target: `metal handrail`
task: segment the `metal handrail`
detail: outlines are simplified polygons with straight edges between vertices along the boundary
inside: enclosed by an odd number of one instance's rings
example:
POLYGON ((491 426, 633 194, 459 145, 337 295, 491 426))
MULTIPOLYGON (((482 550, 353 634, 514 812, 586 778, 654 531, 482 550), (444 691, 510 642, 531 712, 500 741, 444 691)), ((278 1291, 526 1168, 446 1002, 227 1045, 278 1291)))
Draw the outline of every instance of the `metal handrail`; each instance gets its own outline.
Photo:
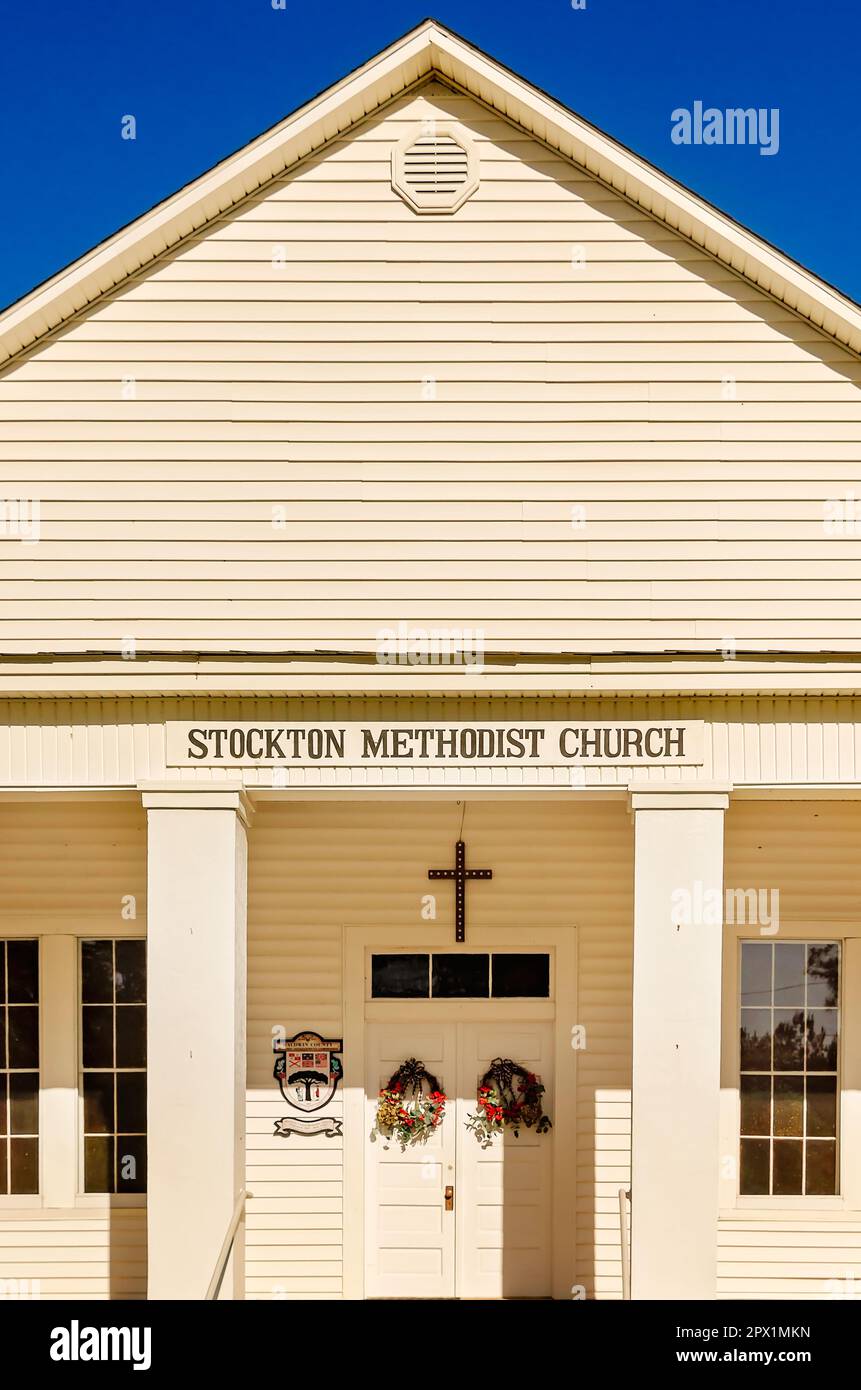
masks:
POLYGON ((237 1197, 231 1220, 222 1245, 214 1271, 205 1296, 205 1301, 217 1300, 220 1291, 229 1257, 244 1210, 246 1199, 250 1194, 243 1187, 237 1197))
POLYGON ((621 1260, 622 1270, 622 1300, 631 1300, 631 1270, 627 1204, 631 1197, 631 1190, 620 1186, 618 1193, 620 1221, 621 1260))

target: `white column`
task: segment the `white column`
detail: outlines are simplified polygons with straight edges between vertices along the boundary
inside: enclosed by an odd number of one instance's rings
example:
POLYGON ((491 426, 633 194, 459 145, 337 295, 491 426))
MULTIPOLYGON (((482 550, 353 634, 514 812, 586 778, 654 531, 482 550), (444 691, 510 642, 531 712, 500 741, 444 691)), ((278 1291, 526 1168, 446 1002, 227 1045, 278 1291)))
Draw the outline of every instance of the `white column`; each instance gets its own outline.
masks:
MULTIPOLYGON (((148 1297, 156 1299, 203 1299, 244 1181, 247 844, 247 802, 241 790, 148 791, 142 795, 148 821, 148 1297)), ((244 1278, 241 1226, 221 1297, 242 1297, 244 1278)))
POLYGON ((718 1222, 722 928, 723 924, 723 828, 727 792, 680 787, 631 793, 635 841, 633 1005, 631 1296, 636 1299, 715 1299, 718 1222))

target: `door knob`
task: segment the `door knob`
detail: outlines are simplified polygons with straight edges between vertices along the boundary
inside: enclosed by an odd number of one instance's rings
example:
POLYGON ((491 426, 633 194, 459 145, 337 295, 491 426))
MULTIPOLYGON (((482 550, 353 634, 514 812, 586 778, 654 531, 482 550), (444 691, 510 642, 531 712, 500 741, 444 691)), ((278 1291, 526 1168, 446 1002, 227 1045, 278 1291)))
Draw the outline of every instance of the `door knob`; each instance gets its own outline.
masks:
POLYGON ((447 1185, 444 1190, 444 1195, 445 1211, 452 1211, 454 1206, 454 1189, 453 1185, 447 1185))

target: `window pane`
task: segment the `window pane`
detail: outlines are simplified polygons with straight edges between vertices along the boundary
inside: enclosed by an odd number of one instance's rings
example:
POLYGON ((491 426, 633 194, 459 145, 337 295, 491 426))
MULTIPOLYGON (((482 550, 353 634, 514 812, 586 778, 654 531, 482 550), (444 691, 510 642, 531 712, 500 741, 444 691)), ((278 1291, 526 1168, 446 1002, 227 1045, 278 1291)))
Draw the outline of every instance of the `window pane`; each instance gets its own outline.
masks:
POLYGON ((6 998, 6 960, 5 941, 0 940, 0 1004, 4 1003, 6 998))
POLYGON ((8 1022, 9 1052, 8 1065, 12 1068, 39 1068, 39 1049, 38 1006, 15 1006, 8 1009, 8 1022))
POLYGON ((0 1138, 5 1137, 8 1132, 7 1088, 7 1083, 8 1079, 6 1074, 0 1072, 0 1138))
POLYGON ((487 998, 489 993, 489 955, 454 955, 434 954, 432 961, 432 996, 439 998, 471 997, 487 998))
MULTIPOLYGON (((6 1009, 0 1006, 0 1068, 4 1068, 7 1066, 6 1049, 6 1009)), ((0 943, 0 954, 2 954, 2 943, 0 943)))
POLYGON ((741 1009, 741 1070, 769 1071, 771 1067, 771 1012, 766 1009, 741 1009))
POLYGON ((769 1155, 770 1145, 768 1139, 742 1139, 740 1149, 740 1195, 764 1195, 769 1193, 769 1155))
POLYGON ((772 956, 773 948, 771 943, 760 943, 744 942, 742 946, 741 973, 741 1002, 743 1006, 770 1005, 772 984, 772 956))
POLYGON ((806 1190, 808 1195, 835 1195, 837 1191, 836 1160, 836 1142, 809 1140, 806 1146, 806 1190))
POLYGON ((117 1151, 117 1192, 145 1192, 147 1179, 147 1153, 146 1138, 142 1136, 119 1135, 116 1141, 117 1151))
POLYGON ((805 1000, 805 947, 803 943, 774 943, 774 1006, 786 1006, 803 1007, 805 1000))
POLYGON ((774 1067, 775 1071, 803 1070, 804 1056, 804 1010, 776 1009, 774 1011, 774 1067))
POLYGON ((8 940, 7 944, 8 958, 8 987, 7 1002, 12 1003, 38 1003, 38 942, 34 940, 8 940))
POLYGON ((8 1192, 8 1171, 7 1167, 8 1159, 8 1141, 0 1133, 0 1195, 6 1195, 8 1192))
POLYGON ((116 940, 116 999, 118 1003, 146 1003, 146 945, 145 940, 116 940))
POLYGON ((807 1042, 807 1070, 818 1071, 835 1071, 837 1066, 837 1009, 820 1008, 808 1011, 807 1042))
POLYGON ((828 1006, 837 1006, 839 954, 837 942, 808 945, 807 972, 807 1007, 828 1006))
POLYGON ((741 1132, 745 1135, 768 1135, 770 1131, 771 1107, 771 1080, 769 1076, 751 1075, 742 1075, 741 1080, 741 1132))
POLYGON ((775 1136, 801 1137, 803 1133, 803 1102, 804 1080, 803 1076, 775 1076, 774 1081, 774 1123, 773 1132, 775 1136))
POLYGON ((802 1142, 793 1140, 778 1140, 774 1142, 773 1169, 773 1195, 800 1195, 802 1191, 802 1142))
POLYGON ((836 1136, 836 1122, 837 1080, 836 1076, 815 1076, 807 1078, 807 1136, 836 1136))
POLYGON ((85 1192, 110 1192, 114 1191, 113 1176, 113 1156, 114 1140, 110 1137, 87 1137, 84 1142, 85 1148, 85 1192))
POLYGON ((118 1007, 116 1011, 116 1065, 127 1067, 146 1067, 146 1007, 141 1005, 118 1007))
POLYGON ((84 1131, 88 1134, 114 1133, 114 1072, 92 1072, 84 1074, 84 1131))
POLYGON ((15 1195, 32 1195, 38 1193, 39 1188, 38 1179, 38 1138, 13 1138, 9 1140, 11 1173, 10 1192, 15 1195))
POLYGON ((83 1067, 112 1067, 114 1063, 113 1050, 113 1019, 114 1011, 111 1007, 93 1006, 85 1006, 82 1011, 83 1067))
POLYGON ((9 1097, 10 1133, 14 1135, 37 1135, 39 1131, 39 1072, 13 1073, 9 1075, 9 1097))
POLYGON ((503 998, 527 997, 549 998, 550 959, 548 954, 510 954, 494 953, 492 960, 492 997, 503 998))
POLYGON ((117 1075, 117 1132, 126 1134, 146 1133, 146 1074, 142 1072, 124 1073, 120 1071, 117 1075))
POLYGON ((412 998, 429 997, 429 955, 409 955, 397 954, 393 955, 374 955, 372 959, 372 998, 412 998))
POLYGON ((81 998, 85 1004, 112 1004, 114 996, 114 943, 110 941, 81 941, 81 998))

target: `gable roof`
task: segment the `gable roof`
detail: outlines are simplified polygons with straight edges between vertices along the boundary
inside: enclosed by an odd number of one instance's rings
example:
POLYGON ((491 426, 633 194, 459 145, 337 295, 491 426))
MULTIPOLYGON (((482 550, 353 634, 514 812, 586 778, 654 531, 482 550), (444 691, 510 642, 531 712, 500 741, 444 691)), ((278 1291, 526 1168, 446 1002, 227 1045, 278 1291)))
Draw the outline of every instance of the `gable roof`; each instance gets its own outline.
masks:
POLYGON ((855 353, 861 354, 861 307, 740 224, 439 23, 429 18, 356 70, 23 297, 0 315, 0 365, 12 358, 237 203, 422 80, 436 75, 472 96, 563 155, 855 353))

